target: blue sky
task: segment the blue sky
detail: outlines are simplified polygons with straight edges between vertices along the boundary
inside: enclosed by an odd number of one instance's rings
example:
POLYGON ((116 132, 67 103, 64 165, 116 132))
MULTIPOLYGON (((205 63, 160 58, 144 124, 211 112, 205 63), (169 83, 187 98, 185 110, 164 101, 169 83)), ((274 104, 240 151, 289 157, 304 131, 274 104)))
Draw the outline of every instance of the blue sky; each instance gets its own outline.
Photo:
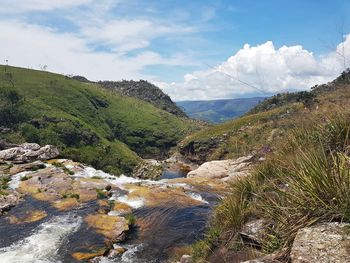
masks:
POLYGON ((346 37, 350 30, 350 23, 346 16, 350 11, 350 1, 344 0, 219 0, 215 1, 203 0, 158 1, 148 0, 107 0, 103 1, 83 0, 3 0, 0 9, 0 60, 8 59, 10 64, 23 67, 38 68, 47 65, 49 71, 67 74, 81 74, 92 80, 147 79, 158 85, 173 98, 177 100, 190 99, 206 99, 244 97, 258 95, 257 90, 242 84, 238 79, 264 90, 269 94, 289 90, 304 90, 315 84, 331 80, 344 68, 345 51, 350 54, 350 40, 346 37))

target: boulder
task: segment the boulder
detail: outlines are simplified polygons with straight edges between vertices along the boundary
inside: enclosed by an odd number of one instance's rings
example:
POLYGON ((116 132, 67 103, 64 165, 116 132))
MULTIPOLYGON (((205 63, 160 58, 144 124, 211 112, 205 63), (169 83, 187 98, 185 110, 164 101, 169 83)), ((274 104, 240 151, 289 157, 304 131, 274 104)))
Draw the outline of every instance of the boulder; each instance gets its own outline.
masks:
POLYGON ((332 222, 334 223, 326 223, 304 228, 298 231, 293 244, 290 255, 292 263, 311 263, 315 262, 322 263, 339 263, 350 262, 350 250, 349 252, 350 244, 350 224, 340 223, 332 222))
POLYGON ((92 214, 94 215, 89 215, 85 218, 85 222, 87 223, 89 227, 94 228, 97 233, 101 234, 114 243, 114 242, 123 241, 125 237, 125 232, 129 230, 129 227, 127 221, 124 217, 112 216, 110 216, 102 214, 92 214))
POLYGON ((232 178, 243 175, 246 175, 246 172, 249 168, 252 162, 253 156, 252 155, 244 157, 233 160, 234 159, 226 160, 212 161, 204 163, 195 170, 192 171, 187 174, 187 177, 202 177, 210 179, 232 178))
POLYGON ((1 195, 0 193, 0 215, 7 211, 17 204, 20 200, 21 199, 21 195, 17 192, 16 191, 12 191, 5 195, 1 195))
POLYGON ((263 219, 256 219, 254 220, 248 221, 242 228, 241 232, 239 233, 244 243, 246 243, 254 247, 261 247, 262 241, 263 241, 265 236, 266 236, 266 229, 268 225, 266 221, 263 219))
POLYGON ((35 160, 47 160, 55 158, 59 155, 59 152, 57 148, 51 145, 47 145, 43 147, 41 147, 37 144, 31 143, 25 143, 23 144, 22 144, 17 147, 15 147, 0 151, 0 160, 9 161, 13 162, 14 163, 24 163, 31 162, 35 160))

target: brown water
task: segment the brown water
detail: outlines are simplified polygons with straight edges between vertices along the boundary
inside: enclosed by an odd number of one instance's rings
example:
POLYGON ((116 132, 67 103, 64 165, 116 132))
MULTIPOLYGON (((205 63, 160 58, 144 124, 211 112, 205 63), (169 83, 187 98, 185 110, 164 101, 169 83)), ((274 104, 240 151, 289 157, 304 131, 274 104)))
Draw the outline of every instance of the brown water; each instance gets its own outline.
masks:
MULTIPOLYGON (((176 249, 190 245, 202 237, 213 207, 217 204, 218 195, 201 190, 201 192, 192 187, 188 190, 178 190, 164 179, 162 184, 149 186, 150 181, 145 181, 125 184, 126 189, 132 194, 145 195, 145 204, 138 208, 134 208, 133 213, 137 219, 136 225, 131 230, 126 241, 120 245, 128 249, 123 255, 112 259, 105 258, 100 262, 165 262, 173 253, 176 249), (140 188, 140 184, 147 185, 140 188)), ((84 216, 95 213, 97 208, 95 200, 70 211, 60 212, 47 203, 27 197, 24 202, 13 208, 6 216, 0 217, 0 263, 11 263, 15 262, 22 263, 77 262, 70 255, 76 251, 84 251, 84 247, 104 248, 104 238, 90 229, 83 221, 84 216), (7 217, 13 215, 19 217, 24 213, 36 209, 44 211, 49 215, 44 219, 36 222, 16 225, 9 223, 7 217)))

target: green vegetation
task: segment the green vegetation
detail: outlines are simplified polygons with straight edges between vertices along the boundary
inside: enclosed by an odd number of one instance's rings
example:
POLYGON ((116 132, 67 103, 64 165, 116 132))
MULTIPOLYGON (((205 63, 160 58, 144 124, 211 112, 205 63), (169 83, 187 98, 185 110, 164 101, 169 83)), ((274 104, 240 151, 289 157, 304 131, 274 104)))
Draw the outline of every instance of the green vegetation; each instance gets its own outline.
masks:
POLYGON ((106 192, 101 189, 96 189, 97 198, 100 199, 106 199, 107 198, 106 193, 106 192))
POLYGON ((84 83, 61 75, 45 72, 12 67, 8 67, 5 73, 4 66, 0 66, 0 126, 5 127, 7 131, 0 134, 0 138, 14 143, 29 142, 35 142, 42 145, 51 144, 58 146, 62 156, 94 166, 95 168, 118 174, 122 173, 130 173, 140 160, 139 156, 144 157, 161 157, 167 154, 168 150, 193 129, 194 123, 187 119, 183 119, 155 107, 149 103, 133 98, 124 96, 119 93, 101 88, 98 84, 84 83))
POLYGON ((127 221, 129 226, 132 226, 136 224, 136 216, 133 214, 127 214, 126 216, 125 214, 125 218, 127 221))
POLYGON ((76 198, 74 199, 78 200, 80 199, 80 195, 75 193, 65 193, 67 194, 62 194, 62 198, 76 198))
POLYGON ((57 167, 62 169, 66 174, 70 175, 74 175, 74 171, 73 171, 69 169, 61 163, 57 162, 52 162, 52 166, 53 165, 57 167))
POLYGON ((33 177, 29 176, 26 175, 22 177, 21 176, 20 181, 26 181, 32 178, 33 177))
POLYGON ((0 178, 0 192, 2 192, 4 194, 8 188, 9 187, 8 184, 11 180, 10 176, 4 175, 1 177, 0 178))
MULTIPOLYGON (((283 131, 273 142, 265 141, 274 150, 265 154, 266 160, 262 163, 255 167, 251 175, 235 180, 232 184, 230 190, 216 210, 206 237, 193 246, 193 255, 196 261, 205 261, 215 248, 224 246, 230 251, 245 251, 253 248, 242 240, 240 232, 245 223, 257 219, 263 219, 267 226, 261 244, 260 251, 267 254, 276 253, 277 258, 284 262, 288 262, 291 245, 298 230, 319 222, 350 222, 350 172, 349 168, 350 154, 350 112, 347 106, 350 101, 349 86, 343 83, 332 82, 329 89, 322 88, 322 92, 318 92, 314 99, 313 105, 305 109, 305 104, 293 101, 265 111, 247 115, 242 118, 220 126, 212 130, 212 134, 228 131, 228 126, 235 130, 234 124, 240 127, 249 120, 254 129, 260 125, 262 117, 270 119, 266 124, 271 132, 274 128, 271 117, 277 116, 277 123, 283 131), (289 110, 289 115, 284 115, 286 107, 297 106, 294 113, 289 110)), ((202 131, 194 135, 203 138, 202 131)), ((253 141, 249 147, 255 146, 253 141)), ((256 141, 258 148, 260 142, 256 141)))

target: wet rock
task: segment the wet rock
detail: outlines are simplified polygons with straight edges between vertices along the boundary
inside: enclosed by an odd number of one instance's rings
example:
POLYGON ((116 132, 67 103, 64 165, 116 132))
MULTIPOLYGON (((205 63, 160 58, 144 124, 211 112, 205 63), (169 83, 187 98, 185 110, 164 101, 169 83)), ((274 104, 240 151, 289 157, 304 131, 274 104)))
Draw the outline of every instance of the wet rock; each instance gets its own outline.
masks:
POLYGON ((0 195, 0 215, 9 210, 18 203, 19 203, 21 199, 21 195, 17 192, 15 191, 11 191, 6 194, 7 195, 1 194, 0 195))
POLYGON ((88 262, 86 261, 103 255, 107 251, 104 249, 99 249, 89 252, 76 252, 72 254, 72 256, 75 260, 79 261, 88 262))
POLYGON ((0 158, 1 160, 10 161, 14 163, 22 163, 31 162, 37 160, 47 160, 52 159, 58 156, 59 152, 57 148, 51 145, 47 145, 43 147, 41 147, 37 144, 29 143, 24 143, 26 144, 22 144, 17 147, 11 148, 4 150, 0 151, 0 158))
POLYGON ((292 263, 310 263, 314 262, 323 263, 337 263, 350 262, 350 224, 340 223, 325 223, 322 224, 304 228, 298 231, 294 241, 290 255, 292 263))
POLYGON ((108 253, 108 257, 114 257, 118 256, 122 254, 126 251, 126 249, 120 246, 116 245, 114 245, 114 248, 110 250, 109 255, 108 253))
POLYGON ((34 210, 32 211, 26 211, 23 216, 18 217, 14 216, 10 216, 8 219, 11 225, 12 224, 22 224, 35 222, 47 217, 47 213, 44 211, 38 210, 34 210))
POLYGON ((247 157, 242 157, 235 160, 227 160, 213 161, 207 162, 198 167, 197 169, 192 171, 187 174, 187 177, 203 177, 212 179, 233 178, 239 176, 246 175, 249 167, 252 163, 253 156, 245 156, 247 157))
POLYGON ((243 241, 243 242, 255 247, 261 247, 262 242, 264 238, 266 235, 266 230, 268 225, 266 221, 263 219, 257 219, 248 222, 243 226, 241 232, 239 233, 243 241))
POLYGON ((103 235, 107 238, 114 243, 115 242, 122 241, 125 237, 125 232, 130 229, 129 228, 127 220, 123 217, 114 216, 110 216, 102 214, 96 214, 92 215, 88 215, 85 219, 85 222, 98 233, 103 235))

